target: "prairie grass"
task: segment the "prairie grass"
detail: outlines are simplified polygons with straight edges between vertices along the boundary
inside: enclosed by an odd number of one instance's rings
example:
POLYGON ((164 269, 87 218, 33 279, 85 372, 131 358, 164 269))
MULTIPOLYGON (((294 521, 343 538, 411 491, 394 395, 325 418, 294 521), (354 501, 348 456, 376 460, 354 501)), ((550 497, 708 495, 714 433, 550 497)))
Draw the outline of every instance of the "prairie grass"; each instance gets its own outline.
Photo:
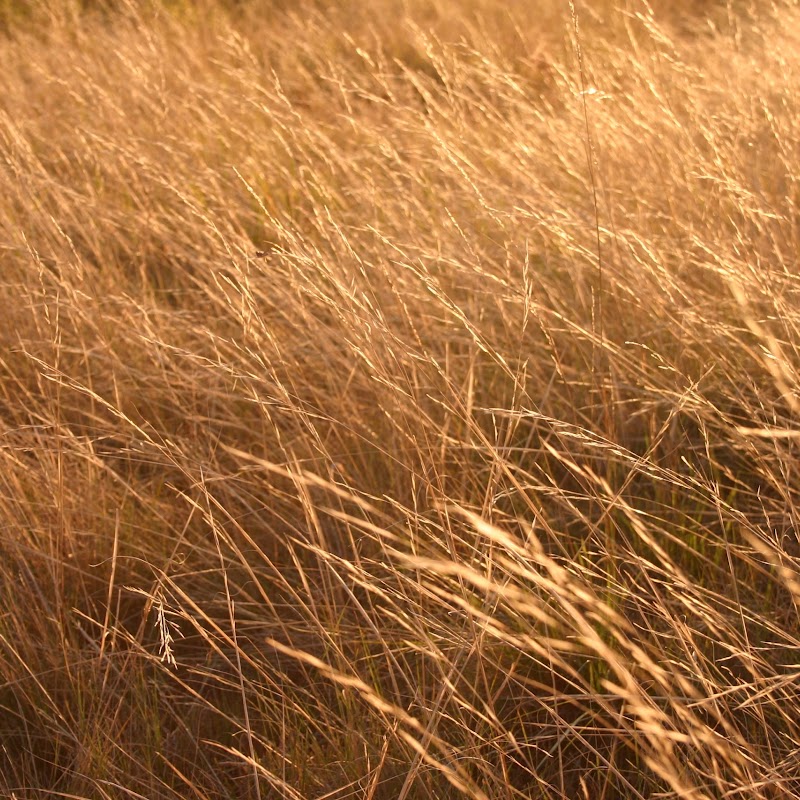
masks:
POLYGON ((800 9, 796 3, 582 2, 503 0, 397 0, 288 3, 270 0, 140 3, 0 4, 0 706, 0 795, 19 798, 310 798, 314 800, 452 798, 800 798, 800 477, 798 473, 800 275, 800 9))

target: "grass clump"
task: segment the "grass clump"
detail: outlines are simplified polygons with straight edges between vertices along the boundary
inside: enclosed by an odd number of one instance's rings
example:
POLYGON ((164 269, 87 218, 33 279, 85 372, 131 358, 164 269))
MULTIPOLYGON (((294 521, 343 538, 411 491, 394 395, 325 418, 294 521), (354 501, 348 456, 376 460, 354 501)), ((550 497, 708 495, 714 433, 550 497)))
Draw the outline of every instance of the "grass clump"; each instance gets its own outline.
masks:
POLYGON ((0 792, 8 797, 297 798, 755 798, 799 796, 797 416, 798 103, 796 95, 798 8, 786 0, 754 12, 744 3, 581 4, 418 0, 361 4, 208 3, 4 4, 0 10, 0 182, 0 342, 0 792))

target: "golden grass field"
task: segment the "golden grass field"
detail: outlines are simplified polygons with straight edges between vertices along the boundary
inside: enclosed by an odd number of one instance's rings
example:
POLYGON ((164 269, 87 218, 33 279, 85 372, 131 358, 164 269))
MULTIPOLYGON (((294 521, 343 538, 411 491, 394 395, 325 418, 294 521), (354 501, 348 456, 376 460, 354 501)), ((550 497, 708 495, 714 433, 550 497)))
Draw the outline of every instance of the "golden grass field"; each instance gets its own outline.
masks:
POLYGON ((0 14, 0 796, 11 798, 373 800, 690 798, 800 798, 800 472, 800 6, 796 0, 769 3, 615 0, 391 0, 6 3, 0 14))

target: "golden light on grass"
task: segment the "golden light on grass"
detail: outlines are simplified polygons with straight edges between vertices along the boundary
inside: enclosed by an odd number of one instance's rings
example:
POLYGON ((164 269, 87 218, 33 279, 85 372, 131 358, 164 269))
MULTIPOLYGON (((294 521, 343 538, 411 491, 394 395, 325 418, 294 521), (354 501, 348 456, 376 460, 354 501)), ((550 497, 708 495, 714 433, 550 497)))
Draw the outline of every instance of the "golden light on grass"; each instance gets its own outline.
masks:
POLYGON ((203 1, 0 5, 0 616, 0 795, 8 797, 390 799, 643 798, 800 797, 798 387, 799 10, 792 0, 752 7, 745 3, 383 0, 372 4, 203 1))

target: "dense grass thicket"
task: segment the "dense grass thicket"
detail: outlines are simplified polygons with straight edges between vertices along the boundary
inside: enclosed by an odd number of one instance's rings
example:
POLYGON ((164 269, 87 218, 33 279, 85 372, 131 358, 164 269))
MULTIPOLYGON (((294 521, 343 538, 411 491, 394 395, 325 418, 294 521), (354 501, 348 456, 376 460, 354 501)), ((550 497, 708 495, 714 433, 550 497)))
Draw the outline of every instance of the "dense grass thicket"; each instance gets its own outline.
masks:
POLYGON ((800 5, 794 0, 769 3, 618 0, 462 0, 0 3, 0 796, 14 798, 407 800, 549 798, 800 798, 800 5))

